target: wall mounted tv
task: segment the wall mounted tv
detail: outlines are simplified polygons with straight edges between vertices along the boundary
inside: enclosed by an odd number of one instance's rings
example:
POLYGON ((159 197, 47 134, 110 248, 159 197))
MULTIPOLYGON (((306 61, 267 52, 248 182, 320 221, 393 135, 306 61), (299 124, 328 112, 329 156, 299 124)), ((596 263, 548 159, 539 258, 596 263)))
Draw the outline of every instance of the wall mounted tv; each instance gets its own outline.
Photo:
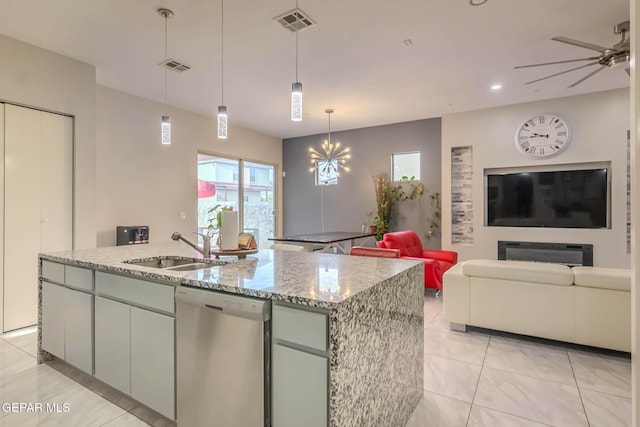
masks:
POLYGON ((596 168, 586 168, 558 170, 529 170, 502 172, 498 170, 485 170, 485 225, 492 226, 527 227, 582 228, 609 228, 610 196, 610 167, 607 163, 596 168))

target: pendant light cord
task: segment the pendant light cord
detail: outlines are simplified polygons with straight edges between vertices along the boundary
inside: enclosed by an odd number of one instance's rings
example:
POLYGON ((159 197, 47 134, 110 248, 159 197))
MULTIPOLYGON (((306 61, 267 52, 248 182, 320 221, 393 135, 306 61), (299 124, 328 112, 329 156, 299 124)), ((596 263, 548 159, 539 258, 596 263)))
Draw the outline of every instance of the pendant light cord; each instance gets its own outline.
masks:
MULTIPOLYGON (((167 43, 168 38, 167 35, 168 29, 167 31, 168 14, 164 14, 165 22, 165 32, 164 49, 165 63, 168 59, 168 55, 167 54, 168 50, 167 45, 168 47, 168 41, 167 43)), ((165 99, 164 98, 165 106, 165 112, 167 109, 167 69, 165 65, 164 73, 165 99)))
POLYGON ((221 0, 221 105, 224 105, 224 0, 221 0))
POLYGON ((298 1, 296 0, 296 9, 295 13, 296 17, 295 36, 296 34, 295 41, 295 51, 296 55, 295 56, 296 62, 295 66, 296 72, 296 76, 295 81, 299 83, 298 74, 298 36, 299 26, 298 5, 298 1))
POLYGON ((328 115, 328 123, 329 127, 328 136, 328 141, 330 145, 331 143, 331 112, 329 112, 328 115))

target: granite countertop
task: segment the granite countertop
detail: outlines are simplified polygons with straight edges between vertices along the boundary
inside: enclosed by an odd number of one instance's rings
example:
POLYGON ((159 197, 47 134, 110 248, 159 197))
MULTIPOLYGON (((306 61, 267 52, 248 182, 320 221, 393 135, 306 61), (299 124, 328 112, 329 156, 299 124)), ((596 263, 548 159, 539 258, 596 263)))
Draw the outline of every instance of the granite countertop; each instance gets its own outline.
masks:
POLYGON ((200 254, 182 242, 170 242, 138 245, 100 248, 39 254, 41 258, 106 272, 124 274, 136 277, 160 281, 178 286, 183 285, 290 302, 307 305, 328 308, 370 288, 412 267, 419 268, 420 262, 404 260, 317 253, 262 250, 239 261, 236 257, 221 257, 221 263, 205 269, 189 271, 176 271, 134 265, 122 262, 128 260, 139 260, 160 256, 169 256, 203 258, 200 254))

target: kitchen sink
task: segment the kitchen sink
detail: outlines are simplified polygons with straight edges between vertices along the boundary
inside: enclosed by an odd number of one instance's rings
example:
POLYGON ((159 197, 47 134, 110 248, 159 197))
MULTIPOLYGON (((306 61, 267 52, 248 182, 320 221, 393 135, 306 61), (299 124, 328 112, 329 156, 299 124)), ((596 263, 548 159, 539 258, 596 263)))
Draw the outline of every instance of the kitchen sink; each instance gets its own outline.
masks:
POLYGON ((225 262, 217 260, 206 260, 197 258, 170 256, 161 256, 143 259, 128 260, 122 262, 132 265, 146 267, 173 270, 171 271, 185 271, 201 269, 224 265, 225 262))
POLYGON ((219 262, 195 262, 197 263, 188 264, 169 268, 169 270, 176 271, 186 271, 195 270, 213 267, 217 266, 222 264, 219 262))

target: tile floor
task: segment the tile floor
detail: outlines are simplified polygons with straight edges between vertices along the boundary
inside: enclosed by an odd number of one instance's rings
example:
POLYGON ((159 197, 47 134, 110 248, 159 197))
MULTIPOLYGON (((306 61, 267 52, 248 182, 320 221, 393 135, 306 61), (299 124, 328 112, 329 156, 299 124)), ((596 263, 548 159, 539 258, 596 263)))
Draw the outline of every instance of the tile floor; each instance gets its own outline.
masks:
POLYGON ((406 427, 433 427, 570 426, 610 427, 631 426, 631 362, 628 354, 602 351, 574 345, 529 338, 487 330, 473 329, 465 333, 450 331, 442 313, 442 300, 431 293, 426 293, 424 306, 425 324, 425 354, 424 395, 406 427))
MULTIPOLYGON (((567 426, 614 427, 631 425, 631 364, 628 355, 601 351, 561 343, 536 340, 495 332, 477 329, 464 333, 450 331, 442 316, 442 300, 427 292, 424 305, 425 323, 425 361, 424 394, 407 427, 434 427, 567 426)), ((0 426, 103 426, 112 427, 149 425, 134 416, 140 408, 128 407, 128 412, 49 366, 36 364, 36 338, 35 327, 0 335, 0 426), (43 403, 43 413, 7 411, 6 403, 43 403), (51 409, 61 412, 46 412, 46 403, 54 405, 51 409), (64 404, 68 404, 69 411, 65 412, 64 404)), ((98 393, 108 396, 108 392, 97 389, 98 393)))

